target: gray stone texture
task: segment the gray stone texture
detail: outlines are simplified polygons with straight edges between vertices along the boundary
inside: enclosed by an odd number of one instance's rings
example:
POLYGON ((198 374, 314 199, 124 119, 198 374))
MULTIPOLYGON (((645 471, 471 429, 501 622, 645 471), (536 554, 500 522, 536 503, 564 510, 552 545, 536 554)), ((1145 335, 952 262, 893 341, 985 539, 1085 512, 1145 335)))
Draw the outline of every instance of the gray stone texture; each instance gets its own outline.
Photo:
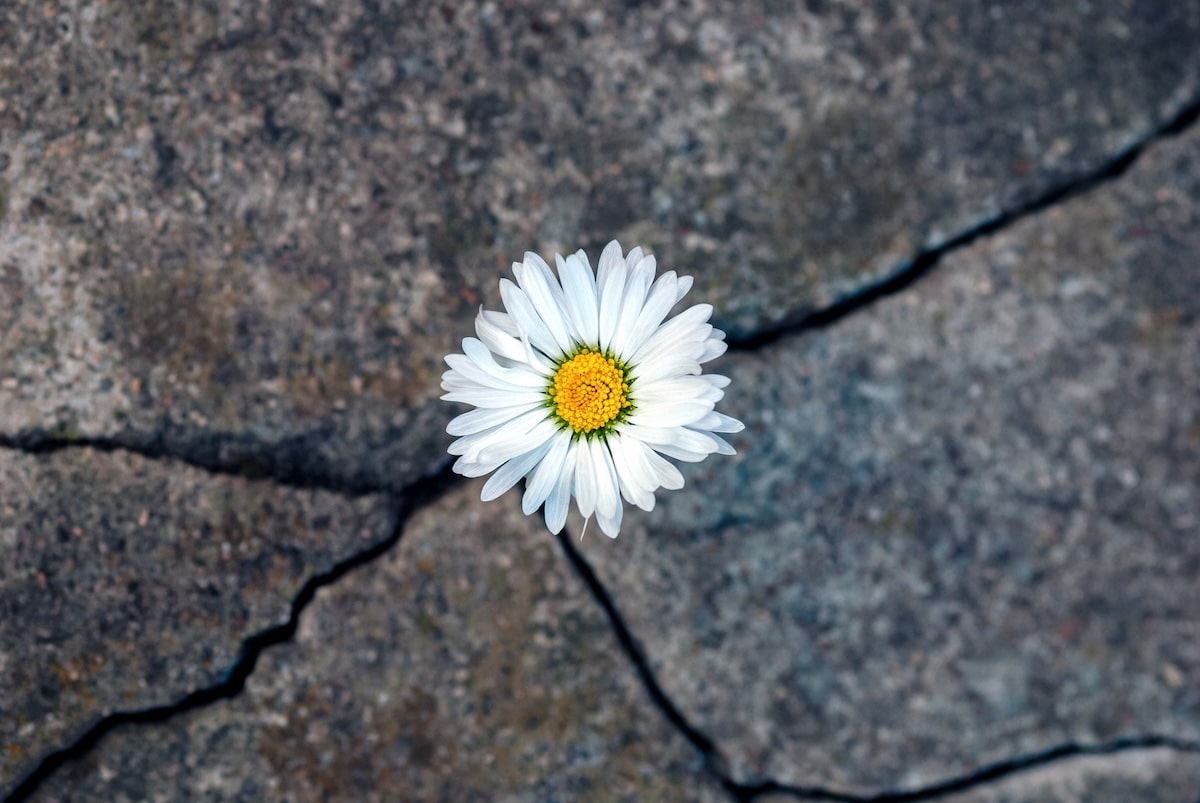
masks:
POLYGON ((288 619, 292 598, 309 576, 390 533, 390 515, 379 497, 350 500, 329 493, 292 491, 267 483, 213 476, 165 461, 76 449, 38 458, 0 449, 0 618, 0 794, 48 752, 66 745, 105 714, 173 703, 192 690, 217 684, 238 656, 243 638, 288 619))
POLYGON ((1200 799, 1200 755, 1180 755, 1170 750, 1141 750, 1117 755, 1081 758, 1014 776, 965 794, 944 797, 945 803, 1074 803, 1079 800, 1094 803, 1193 803, 1200 799))
MULTIPOLYGON (((443 356, 468 335, 478 306, 499 307, 497 280, 523 252, 640 244, 697 281, 694 293, 735 336, 792 319, 879 279, 917 251, 1103 164, 1200 96, 1200 5, 1139 0, 1079 2, 773 2, 481 3, 0 0, 0 444, 0 610, 0 792, 105 712, 161 705, 220 680, 247 635, 283 620, 303 581, 389 533, 388 496, 444 465, 450 407, 437 400, 443 356), (145 452, 17 449, 33 433, 56 441, 133 446, 145 452), (229 475, 281 476, 312 491, 229 475)), ((710 737, 733 776, 859 791, 913 789, 1049 746, 1151 732, 1200 740, 1200 272, 1200 136, 1156 146, 1129 176, 948 257, 928 278, 831 328, 723 358, 734 381, 723 409, 746 420, 738 455, 687 468, 688 486, 647 515, 632 510, 618 542, 591 531, 582 545, 674 702, 710 737)), ((647 699, 600 610, 514 496, 480 507, 475 484, 426 511, 394 551, 322 592, 302 618, 297 642, 267 650, 242 695, 155 726, 118 729, 42 789, 43 799, 395 799, 400 788, 426 799, 719 799, 697 756, 647 699)), ((1125 789, 1186 788, 1195 764, 1184 754, 1149 752, 1045 766, 1044 778, 1081 777, 1079 799, 1119 799, 1125 789)), ((1025 774, 970 793, 1035 800, 1043 775, 1025 774)))
POLYGON ((1082 170, 1144 133, 1200 87, 1200 9, 1189 3, 1135 2, 984 4, 836 2, 478 4, 174 2, 49 4, 11 0, 0 11, 0 154, 0 326, 0 409, 6 431, 38 427, 71 436, 164 431, 180 446, 221 433, 269 446, 301 439, 309 461, 360 482, 397 486, 427 471, 440 454, 441 406, 432 405, 443 354, 456 345, 478 303, 498 302, 496 279, 523 250, 595 248, 613 236, 652 247, 666 265, 697 274, 699 291, 735 333, 810 308, 889 270, 919 247, 1082 170))
POLYGON ((1069 742, 1092 743, 1144 732, 1200 739, 1200 539, 1200 274, 1194 269, 1200 246, 1200 134, 1158 147, 1123 180, 953 255, 922 283, 824 331, 727 359, 721 367, 732 379, 726 408, 747 423, 737 459, 707 461, 686 475, 695 490, 667 496, 653 513, 629 516, 619 550, 597 538, 583 545, 644 646, 668 694, 724 749, 736 778, 826 783, 858 791, 919 787, 987 763, 1069 742))
MULTIPOLYGON (((977 785, 969 791, 932 797, 942 803, 1110 803, 1196 803, 1200 790, 1200 755, 1182 755, 1170 749, 1139 749, 1110 755, 1077 757, 1015 773, 977 785)), ((794 803, 805 798, 789 794, 777 793, 759 796, 755 803, 794 803)))
POLYGON ((569 801, 727 800, 702 767, 701 758, 655 709, 617 646, 605 617, 565 561, 553 537, 511 505, 491 506, 478 502, 479 482, 457 491, 420 515, 391 553, 321 593, 305 615, 296 643, 269 650, 243 695, 160 726, 118 731, 82 762, 58 774, 36 799, 47 801, 237 800, 341 801, 569 801))

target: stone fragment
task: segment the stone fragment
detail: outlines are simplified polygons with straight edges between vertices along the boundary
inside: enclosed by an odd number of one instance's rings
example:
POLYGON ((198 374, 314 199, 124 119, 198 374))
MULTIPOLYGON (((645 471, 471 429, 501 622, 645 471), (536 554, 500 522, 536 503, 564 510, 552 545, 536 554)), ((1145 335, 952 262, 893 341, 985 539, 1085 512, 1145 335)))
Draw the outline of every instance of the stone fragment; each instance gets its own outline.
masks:
POLYGON ((458 346, 479 304, 498 306, 497 279, 524 250, 597 249, 613 236, 649 247, 663 266, 696 274, 697 291, 734 335, 805 312, 888 272, 917 249, 1104 162, 1200 92, 1200 10, 1192 3, 1133 4, 1120 0, 1021 4, 831 2, 503 4, 466 1, 429 14, 378 3, 79 2, 62 9, 24 0, 0 7, 0 332, 0 432, 46 429, 63 438, 117 434, 163 435, 179 450, 233 441, 229 462, 252 464, 283 448, 344 484, 397 488, 431 470, 442 457, 444 407, 435 401, 442 355, 458 346))
POLYGON ((77 449, 36 457, 0 449, 0 670, 0 792, 9 789, 47 753, 65 747, 106 714, 171 704, 194 690, 218 684, 237 659, 244 638, 288 619, 293 598, 306 579, 390 534, 390 515, 378 496, 350 500, 327 493, 290 490, 266 483, 217 477, 167 461, 149 461, 126 454, 77 449))
POLYGON ((668 695, 727 753, 736 779, 824 785, 870 794, 967 774, 980 766, 1067 743, 1095 744, 1144 733, 1195 739, 1200 735, 1200 582, 1200 274, 1194 268, 1200 248, 1200 132, 1155 148, 1124 179, 954 254, 918 285, 826 329, 728 358, 716 368, 732 377, 725 409, 747 422, 737 458, 705 461, 686 473, 689 489, 665 496, 650 515, 633 510, 616 545, 596 538, 581 545, 641 641, 668 695))
POLYGON ((521 514, 514 498, 486 505, 478 501, 480 483, 473 483, 417 516, 394 551, 321 592, 304 615, 296 642, 268 650, 242 695, 156 726, 115 731, 84 759, 53 776, 36 799, 47 801, 235 800, 281 801, 503 800, 507 801, 726 800, 695 752, 653 706, 614 639, 606 619, 567 564, 552 536, 521 514))

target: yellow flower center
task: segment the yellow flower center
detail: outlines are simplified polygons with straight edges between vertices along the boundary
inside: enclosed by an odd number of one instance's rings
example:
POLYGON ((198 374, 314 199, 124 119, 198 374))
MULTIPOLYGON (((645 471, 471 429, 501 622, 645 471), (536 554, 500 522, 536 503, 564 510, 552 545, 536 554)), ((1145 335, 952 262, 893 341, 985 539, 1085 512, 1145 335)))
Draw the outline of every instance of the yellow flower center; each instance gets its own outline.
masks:
POLYGON ((590 433, 611 423, 627 408, 632 406, 626 395, 629 389, 624 372, 615 361, 589 349, 585 350, 562 364, 554 375, 548 393, 555 406, 555 413, 577 433, 590 433))

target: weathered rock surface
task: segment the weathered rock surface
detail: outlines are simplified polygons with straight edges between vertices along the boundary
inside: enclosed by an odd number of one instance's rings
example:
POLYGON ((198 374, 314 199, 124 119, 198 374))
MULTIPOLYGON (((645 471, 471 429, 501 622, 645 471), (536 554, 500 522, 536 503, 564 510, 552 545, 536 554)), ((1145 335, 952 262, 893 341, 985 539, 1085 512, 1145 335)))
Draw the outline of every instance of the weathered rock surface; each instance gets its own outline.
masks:
POLYGON ((688 475, 693 490, 667 496, 651 515, 635 514, 618 547, 594 538, 583 547, 644 645, 667 692, 727 754, 737 778, 824 784, 861 791, 917 787, 988 763, 1068 742, 1091 743, 1139 733, 1200 737, 1200 539, 1200 273, 1194 269, 1200 248, 1200 133, 1161 146, 1122 181, 952 256, 922 283, 825 331, 727 359, 721 368, 732 377, 727 409, 747 422, 737 459, 707 461, 688 475))
POLYGON ((652 248, 666 266, 697 274, 699 289, 735 334, 825 302, 888 270, 918 247, 1101 162, 1200 90, 1200 9, 1188 3, 988 4, 771 3, 539 4, 460 3, 433 10, 367 3, 76 3, 68 8, 16 0, 0 8, 0 172, 0 425, 6 431, 39 427, 67 436, 165 432, 176 449, 221 435, 234 442, 231 463, 283 444, 315 473, 348 483, 400 487, 440 459, 442 407, 433 404, 442 355, 459 343, 479 302, 497 304, 496 279, 523 250, 595 248, 614 235, 652 248))
POLYGON ((1195 803, 1200 792, 1200 757, 1164 749, 1138 751, 1112 756, 1098 756, 1074 759, 1002 780, 995 784, 978 788, 970 793, 945 797, 946 803, 1074 803, 1079 800, 1091 803, 1195 803))
POLYGON ((304 615, 296 643, 268 650, 242 696, 155 727, 115 732, 85 760, 56 775, 37 799, 67 801, 218 800, 362 801, 429 800, 715 801, 728 799, 703 769, 699 756, 655 709, 621 653, 603 615, 567 565, 552 536, 510 505, 484 506, 476 483, 441 500, 410 525, 396 550, 321 593, 304 615))
MULTIPOLYGON (((283 619, 302 581, 389 531, 386 500, 324 491, 393 492, 444 464, 449 408, 436 400, 442 363, 520 252, 597 248, 614 236, 697 278, 696 293, 735 336, 797 316, 885 275, 915 251, 1103 164, 1200 95, 1200 7, 1190 3, 713 2, 451 4, 5 0, 0 5, 0 444, 0 455, 0 790, 107 711, 159 705, 220 680, 246 635, 283 619), (162 460, 82 449, 33 454, 27 436, 130 445, 162 460), (325 487, 315 492, 205 473, 187 463, 325 487)), ((634 511, 616 544, 592 532, 583 545, 674 701, 719 747, 734 775, 863 792, 915 788, 1048 746, 1150 732, 1200 739, 1200 271, 1198 134, 1160 148, 1121 181, 954 254, 918 285, 825 331, 724 358, 734 382, 724 409, 748 421, 739 456, 689 468, 689 487, 646 516, 634 511)), ((85 759, 48 778, 44 799, 395 799, 398 789, 446 799, 719 799, 694 752, 648 702, 600 612, 535 522, 517 518, 515 497, 481 509, 472 486, 427 512, 395 551, 320 594, 296 643, 268 650, 242 695, 155 726, 115 730, 85 759)), ((1186 789, 1195 763, 1150 752, 1054 764, 971 792, 982 799, 1108 799, 1186 789)))
POLYGON ((328 493, 291 491, 272 484, 211 476, 170 462, 75 449, 37 458, 0 449, 0 675, 0 791, 6 790, 48 751, 64 746, 105 714, 172 703, 189 692, 217 683, 238 657, 243 638, 288 619, 292 599, 305 579, 390 533, 390 515, 378 496, 352 501, 328 493))
MULTIPOLYGON (((1146 749, 1101 756, 1076 757, 1015 773, 976 786, 968 792, 932 796, 928 798, 949 803, 1132 803, 1195 803, 1200 787, 1200 757, 1167 749, 1146 749)), ((756 803, 795 803, 797 796, 777 793, 759 796, 756 803)))

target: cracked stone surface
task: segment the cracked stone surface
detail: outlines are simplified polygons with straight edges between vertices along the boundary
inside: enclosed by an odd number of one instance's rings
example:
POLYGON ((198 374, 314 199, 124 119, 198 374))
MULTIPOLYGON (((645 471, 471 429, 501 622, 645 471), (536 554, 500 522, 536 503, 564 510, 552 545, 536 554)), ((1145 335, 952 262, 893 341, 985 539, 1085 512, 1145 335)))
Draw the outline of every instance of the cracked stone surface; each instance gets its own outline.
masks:
POLYGON ((1162 749, 1129 752, 1113 756, 1098 756, 1074 759, 1061 764, 1037 769, 964 794, 944 797, 945 803, 1073 803, 1078 800, 1093 803, 1126 803, 1133 800, 1142 803, 1195 803, 1200 792, 1200 756, 1181 754, 1171 750, 1162 749))
POLYGON ((659 716, 618 648, 608 624, 566 562, 553 538, 511 505, 491 506, 478 502, 479 482, 453 493, 417 517, 392 553, 320 593, 305 615, 296 643, 269 650, 242 697, 180 718, 167 725, 116 732, 84 761, 62 771, 37 799, 47 801, 256 800, 581 800, 727 800, 701 767, 699 755, 659 716))
MULTIPOLYGON (((947 803, 1119 803, 1195 803, 1200 792, 1200 756, 1185 754, 1169 749, 1147 749, 1119 753, 1114 755, 1078 757, 1017 773, 981 785, 967 792, 936 797, 947 803)), ((757 803, 796 803, 797 797, 789 794, 775 793, 756 797, 757 803)))
MULTIPOLYGON (((1104 164, 1200 96, 1200 6, 1135 0, 971 4, 861 0, 615 3, 172 2, 0 2, 0 444, 0 507, 0 791, 106 711, 159 705, 221 680, 246 635, 283 620, 302 582, 388 533, 395 494, 445 463, 447 406, 436 400, 443 353, 456 349, 479 305, 499 306, 497 279, 524 250, 597 249, 611 237, 650 248, 663 268, 696 274, 696 291, 734 336, 800 316, 880 277, 917 251, 1104 164), (39 433, 59 444, 97 439, 103 447, 40 451, 19 436, 39 433)), ((952 254, 914 286, 827 329, 723 358, 733 382, 725 409, 747 421, 738 456, 687 468, 689 485, 647 516, 633 510, 617 543, 590 532, 582 548, 645 651, 668 696, 716 745, 732 775, 863 793, 920 788, 1020 754, 1148 732, 1200 740, 1200 272, 1200 133, 1155 145, 1128 176, 952 254)), ((481 508, 476 484, 425 512, 397 549, 323 590, 301 618, 297 640, 265 651, 242 694, 155 725, 118 728, 40 789, 44 800, 391 799, 389 789, 418 788, 425 799, 721 799, 698 756, 649 700, 597 604, 513 495, 481 508)), ((1195 777, 1192 757, 1149 750, 1101 759, 1070 759, 975 788, 962 800, 1178 798, 1195 777)))
POLYGON ((130 431, 163 435, 179 451, 205 444, 231 463, 252 462, 271 446, 334 482, 399 487, 440 460, 442 409, 434 403, 441 356, 456 345, 478 303, 497 303, 496 277, 524 250, 594 248, 613 236, 648 246, 672 267, 697 274, 699 289, 734 333, 816 306, 888 270, 918 247, 1083 170, 1145 132, 1200 87, 1200 9, 1186 3, 1129 2, 988 4, 833 2, 560 4, 455 3, 421 14, 399 4, 246 2, 46 3, 12 0, 0 12, 0 329, 0 410, 5 431, 43 428, 70 438, 130 431))
POLYGON ((129 455, 70 450, 39 458, 0 449, 0 545, 6 558, 0 563, 0 792, 7 788, 49 750, 61 747, 106 713, 171 703, 191 690, 217 683, 237 657, 244 637, 288 618, 292 598, 308 575, 388 534, 390 515, 378 496, 351 501, 326 492, 298 492, 266 483, 215 477, 165 461, 149 461, 129 455))
POLYGON ((1139 733, 1200 737, 1200 539, 1200 275, 1194 268, 1199 247, 1200 134, 1161 145, 1123 180, 954 255, 921 283, 820 333, 726 359, 729 411, 747 422, 737 460, 709 460, 687 475, 696 490, 667 496, 653 513, 631 516, 619 550, 597 538, 582 546, 643 644, 668 695, 726 752, 735 778, 823 783, 864 793, 929 784, 988 763, 1070 742, 1091 743, 1139 733))

